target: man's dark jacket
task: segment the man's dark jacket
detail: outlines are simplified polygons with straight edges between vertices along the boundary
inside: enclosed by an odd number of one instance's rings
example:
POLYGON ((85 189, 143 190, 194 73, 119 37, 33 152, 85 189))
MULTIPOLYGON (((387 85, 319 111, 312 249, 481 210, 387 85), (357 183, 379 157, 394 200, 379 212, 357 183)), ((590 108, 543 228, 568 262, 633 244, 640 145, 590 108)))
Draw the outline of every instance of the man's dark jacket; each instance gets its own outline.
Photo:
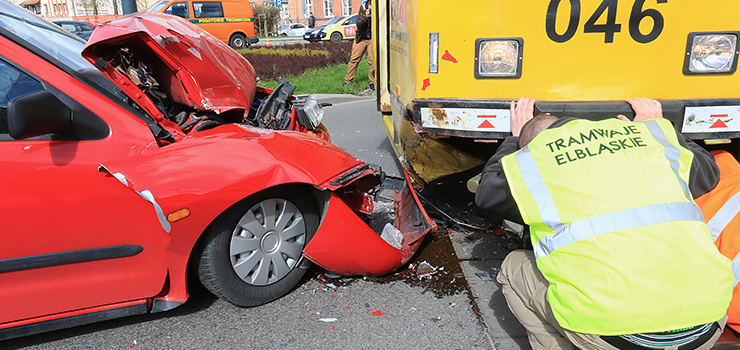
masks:
MULTIPOLYGON (((510 190, 500 160, 501 158, 518 150, 518 137, 511 136, 506 138, 497 151, 488 161, 484 167, 475 198, 476 204, 482 208, 500 213, 510 218, 520 220, 521 216, 510 190)), ((689 139, 679 133, 678 137, 679 143, 694 154, 689 177, 689 186, 694 199, 714 188, 717 184, 720 174, 719 169, 712 155, 707 151, 689 139)), ((555 122, 548 128, 555 128, 575 119, 566 117, 555 122)), ((648 177, 634 181, 651 181, 648 177)))
POLYGON ((371 28, 370 27, 370 21, 371 19, 366 16, 365 9, 361 6, 357 17, 356 26, 357 26, 355 38, 355 42, 358 43, 364 40, 368 40, 371 36, 368 32, 371 28))

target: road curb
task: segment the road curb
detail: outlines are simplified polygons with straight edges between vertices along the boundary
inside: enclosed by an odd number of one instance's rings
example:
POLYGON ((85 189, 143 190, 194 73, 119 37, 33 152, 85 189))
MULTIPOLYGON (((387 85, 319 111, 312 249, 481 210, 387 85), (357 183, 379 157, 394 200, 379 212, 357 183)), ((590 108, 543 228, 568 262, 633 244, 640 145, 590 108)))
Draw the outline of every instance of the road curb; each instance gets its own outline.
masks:
MULTIPOLYGON (((329 103, 333 105, 352 102, 361 101, 365 101, 374 100, 377 98, 373 95, 369 96, 360 96, 349 94, 313 94, 316 96, 318 103, 329 103)), ((303 98, 308 95, 299 95, 295 97, 303 98)))

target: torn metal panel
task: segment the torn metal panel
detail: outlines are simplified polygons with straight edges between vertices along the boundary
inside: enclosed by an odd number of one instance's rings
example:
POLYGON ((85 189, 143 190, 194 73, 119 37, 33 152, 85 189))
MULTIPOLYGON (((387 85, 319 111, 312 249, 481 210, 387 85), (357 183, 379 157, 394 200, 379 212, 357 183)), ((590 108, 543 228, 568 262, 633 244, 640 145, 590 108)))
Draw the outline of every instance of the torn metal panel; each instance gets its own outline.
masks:
POLYGON ((407 177, 406 186, 394 194, 395 226, 403 234, 402 249, 395 248, 385 241, 353 212, 336 194, 332 194, 321 226, 304 250, 303 255, 313 262, 331 271, 344 275, 382 275, 391 272, 405 264, 415 253, 425 235, 436 226, 423 209, 415 193, 409 186, 407 177))
POLYGON ((146 190, 138 191, 134 188, 133 184, 129 182, 123 174, 117 172, 112 174, 102 163, 99 167, 99 171, 104 172, 110 174, 120 181, 123 185, 127 187, 137 194, 143 199, 152 204, 159 222, 163 229, 169 234, 171 230, 171 225, 168 220, 167 220, 161 207, 150 190, 146 190))

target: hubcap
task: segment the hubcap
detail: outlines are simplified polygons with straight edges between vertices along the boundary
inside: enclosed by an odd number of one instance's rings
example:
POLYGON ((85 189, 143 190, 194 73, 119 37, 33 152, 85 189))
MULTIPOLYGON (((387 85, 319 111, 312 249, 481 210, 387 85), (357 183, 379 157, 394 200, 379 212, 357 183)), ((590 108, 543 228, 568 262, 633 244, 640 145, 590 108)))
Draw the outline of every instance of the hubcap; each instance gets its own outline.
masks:
POLYGON ((279 240, 279 236, 274 232, 269 232, 264 235, 261 241, 261 249, 265 252, 270 253, 276 250, 279 246, 280 241, 279 240))
POLYGON ((272 198, 261 201, 248 210, 241 218, 234 230, 230 244, 230 261, 235 272, 245 282, 254 285, 267 285, 277 282, 294 269, 302 253, 306 238, 306 226, 301 211, 290 201, 278 198, 272 198))

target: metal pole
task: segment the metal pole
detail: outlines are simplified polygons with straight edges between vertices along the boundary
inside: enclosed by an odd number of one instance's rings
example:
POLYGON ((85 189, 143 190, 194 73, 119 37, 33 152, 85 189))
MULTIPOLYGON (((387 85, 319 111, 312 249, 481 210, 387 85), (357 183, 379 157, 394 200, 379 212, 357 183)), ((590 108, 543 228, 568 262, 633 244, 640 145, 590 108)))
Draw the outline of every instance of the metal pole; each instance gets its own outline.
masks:
POLYGON ((137 9, 136 0, 121 0, 123 14, 125 15, 133 13, 138 11, 137 9))

